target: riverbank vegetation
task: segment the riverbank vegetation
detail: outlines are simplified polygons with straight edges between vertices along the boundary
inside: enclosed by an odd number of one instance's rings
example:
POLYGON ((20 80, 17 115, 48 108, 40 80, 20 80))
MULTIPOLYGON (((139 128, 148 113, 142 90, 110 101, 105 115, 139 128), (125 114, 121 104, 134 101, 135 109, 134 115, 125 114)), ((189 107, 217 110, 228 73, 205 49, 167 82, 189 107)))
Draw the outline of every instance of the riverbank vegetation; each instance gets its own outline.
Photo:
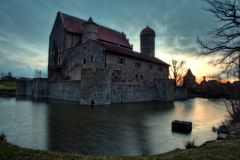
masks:
POLYGON ((166 153, 158 155, 151 156, 131 157, 101 157, 86 155, 75 153, 63 153, 48 151, 35 150, 22 148, 8 143, 0 140, 0 159, 3 160, 10 160, 8 159, 15 160, 43 160, 41 159, 48 160, 78 160, 82 159, 86 160, 95 159, 99 160, 103 159, 118 160, 131 160, 140 159, 145 160, 149 159, 162 160, 196 160, 200 159, 215 160, 220 160, 218 159, 227 160, 234 160, 239 159, 240 155, 240 139, 229 139, 222 141, 214 141, 206 143, 199 147, 189 149, 181 150, 180 149, 166 153))
POLYGON ((14 81, 0 81, 0 89, 2 90, 6 89, 4 90, 11 89, 16 89, 16 82, 14 81))

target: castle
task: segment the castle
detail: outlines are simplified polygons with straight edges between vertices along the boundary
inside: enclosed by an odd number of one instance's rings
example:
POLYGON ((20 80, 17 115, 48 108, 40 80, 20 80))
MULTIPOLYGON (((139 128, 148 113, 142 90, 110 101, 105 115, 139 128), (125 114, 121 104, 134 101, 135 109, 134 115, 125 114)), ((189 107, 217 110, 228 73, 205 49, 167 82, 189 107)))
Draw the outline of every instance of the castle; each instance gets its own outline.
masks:
POLYGON ((32 80, 18 81, 16 95, 21 96, 30 96, 34 98, 44 98, 64 100, 77 102, 81 104, 92 105, 105 105, 113 103, 153 101, 172 101, 174 98, 174 85, 173 81, 169 79, 169 65, 161 60, 155 57, 155 31, 148 26, 141 31, 140 36, 141 53, 133 51, 133 47, 129 42, 125 34, 95 23, 91 17, 87 21, 59 12, 58 13, 50 35, 49 44, 48 75, 48 79, 36 78, 32 80))

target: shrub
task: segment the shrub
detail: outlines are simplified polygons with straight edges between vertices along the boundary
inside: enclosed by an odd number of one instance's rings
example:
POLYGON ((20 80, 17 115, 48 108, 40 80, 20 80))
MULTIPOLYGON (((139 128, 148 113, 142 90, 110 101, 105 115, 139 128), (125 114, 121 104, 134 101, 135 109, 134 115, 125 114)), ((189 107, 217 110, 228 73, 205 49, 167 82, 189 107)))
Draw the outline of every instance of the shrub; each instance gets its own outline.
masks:
POLYGON ((190 140, 190 139, 186 142, 185 143, 185 148, 188 149, 192 148, 196 148, 195 144, 195 140, 190 140))
POLYGON ((0 138, 1 143, 2 142, 6 142, 6 137, 4 133, 1 133, 0 138))
POLYGON ((213 133, 214 132, 218 131, 217 130, 217 129, 214 125, 212 128, 213 133))

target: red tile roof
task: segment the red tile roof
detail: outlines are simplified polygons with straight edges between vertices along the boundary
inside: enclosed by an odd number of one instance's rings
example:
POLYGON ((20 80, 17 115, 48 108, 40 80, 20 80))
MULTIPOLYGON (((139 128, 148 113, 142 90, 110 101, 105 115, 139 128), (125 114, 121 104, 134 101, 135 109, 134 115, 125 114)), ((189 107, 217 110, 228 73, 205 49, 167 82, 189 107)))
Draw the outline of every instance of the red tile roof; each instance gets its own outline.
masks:
MULTIPOLYGON (((112 43, 118 44, 128 48, 132 48, 127 39, 124 33, 119 32, 111 29, 104 26, 103 26, 97 24, 98 28, 98 40, 101 40, 106 41, 112 43)), ((86 21, 63 13, 59 12, 60 15, 64 26, 67 30, 68 31, 74 33, 82 33, 82 26, 86 21)))
POLYGON ((111 44, 98 41, 96 41, 96 42, 101 45, 100 46, 104 48, 105 50, 106 51, 113 54, 118 54, 124 56, 126 56, 134 58, 141 60, 147 61, 160 64, 167 66, 168 66, 170 65, 157 58, 153 57, 148 57, 148 56, 141 53, 132 51, 133 50, 128 49, 115 45, 113 45, 111 44))

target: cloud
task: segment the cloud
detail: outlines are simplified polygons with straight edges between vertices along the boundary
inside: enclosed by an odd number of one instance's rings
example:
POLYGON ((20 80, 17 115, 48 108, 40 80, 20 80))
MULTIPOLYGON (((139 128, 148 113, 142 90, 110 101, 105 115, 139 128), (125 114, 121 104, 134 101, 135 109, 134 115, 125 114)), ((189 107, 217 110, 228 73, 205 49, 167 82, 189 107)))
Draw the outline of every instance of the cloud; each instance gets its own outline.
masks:
POLYGON ((69 1, 63 0, 27 0, 23 1, 15 0, 1 0, 0 11, 0 16, 1 20, 0 27, 0 46, 1 50, 0 55, 2 57, 0 61, 1 65, 0 71, 5 70, 9 67, 17 73, 25 75, 37 68, 47 69, 48 43, 48 38, 58 10, 87 20, 89 16, 92 16, 96 22, 122 32, 125 32, 130 41, 134 46, 134 50, 140 51, 140 41, 139 36, 141 31, 147 24, 156 31, 156 56, 165 61, 169 61, 170 57, 186 58, 191 62, 200 51, 199 46, 196 41, 197 36, 205 37, 206 35, 215 25, 213 17, 202 9, 206 7, 204 1, 198 0, 148 0, 123 0, 119 1, 105 0, 97 1, 99 0, 73 0, 69 1), (23 68, 21 72, 15 67, 11 67, 7 64, 18 64, 19 68, 23 68))

